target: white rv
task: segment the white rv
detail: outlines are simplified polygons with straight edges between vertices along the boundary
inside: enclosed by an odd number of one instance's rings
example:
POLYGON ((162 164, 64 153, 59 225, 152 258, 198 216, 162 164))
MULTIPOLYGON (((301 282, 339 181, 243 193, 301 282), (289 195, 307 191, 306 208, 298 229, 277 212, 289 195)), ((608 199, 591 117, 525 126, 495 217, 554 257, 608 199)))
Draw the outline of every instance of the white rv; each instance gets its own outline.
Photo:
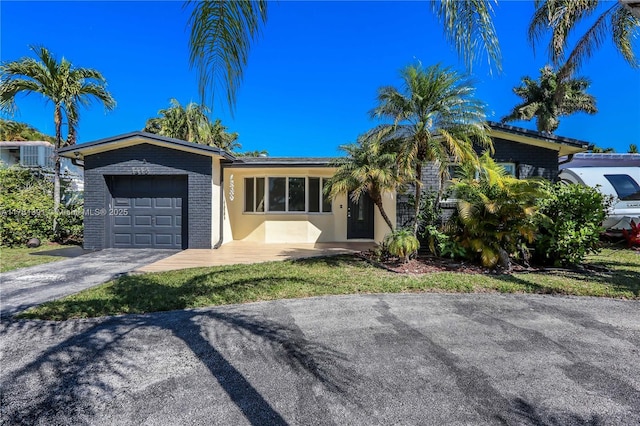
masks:
POLYGON ((586 167, 564 168, 559 174, 559 179, 564 182, 584 185, 597 188, 604 194, 612 196, 614 200, 612 208, 608 217, 603 224, 605 228, 614 230, 629 229, 632 219, 636 224, 640 223, 640 167, 626 167, 586 167))

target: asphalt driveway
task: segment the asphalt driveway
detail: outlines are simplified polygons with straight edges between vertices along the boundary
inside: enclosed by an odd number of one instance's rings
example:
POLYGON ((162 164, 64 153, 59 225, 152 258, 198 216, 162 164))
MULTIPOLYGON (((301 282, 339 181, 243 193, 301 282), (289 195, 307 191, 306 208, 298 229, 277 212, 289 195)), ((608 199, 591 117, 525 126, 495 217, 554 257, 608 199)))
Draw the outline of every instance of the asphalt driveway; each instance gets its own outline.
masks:
POLYGON ((395 295, 340 296, 257 303, 235 306, 62 322, 6 321, 0 324, 2 356, 0 382, 3 424, 171 425, 175 424, 264 425, 383 425, 499 424, 522 425, 628 425, 640 423, 640 306, 638 302, 606 299, 523 295, 472 294, 468 295, 405 294, 395 295))
POLYGON ((102 283, 142 266, 152 263, 171 255, 175 254, 178 250, 136 249, 106 249, 59 261, 16 270, 0 274, 0 318, 4 318, 17 312, 42 303, 65 296, 102 283))

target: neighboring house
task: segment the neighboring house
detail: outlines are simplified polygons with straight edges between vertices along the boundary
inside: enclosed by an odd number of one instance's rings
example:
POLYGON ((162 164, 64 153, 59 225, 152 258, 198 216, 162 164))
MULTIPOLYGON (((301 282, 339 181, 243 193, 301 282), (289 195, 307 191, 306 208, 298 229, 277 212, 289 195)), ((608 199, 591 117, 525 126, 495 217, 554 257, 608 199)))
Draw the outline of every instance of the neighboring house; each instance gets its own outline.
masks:
MULTIPOLYGON (((389 230, 369 197, 361 197, 360 203, 352 203, 345 194, 330 202, 323 196, 322 187, 335 170, 327 158, 300 158, 236 157, 220 149, 142 132, 135 132, 60 149, 60 155, 84 162, 85 191, 84 248, 97 249, 110 247, 213 248, 233 240, 241 240, 268 243, 300 243, 366 241, 381 241, 389 230)), ((558 171, 558 156, 586 150, 588 143, 491 123, 497 161, 510 164, 517 177, 540 176, 554 179, 558 171)), ((389 193, 383 200, 385 210, 393 222, 396 217, 397 196, 389 193)), ((425 180, 434 181, 432 172, 425 180)))
MULTIPOLYGON (((16 165, 31 168, 39 168, 48 173, 53 173, 54 165, 54 145, 45 141, 0 141, 0 166, 5 167, 16 165)), ((68 176, 71 180, 73 185, 73 189, 77 191, 82 191, 83 187, 82 169, 73 164, 71 159, 65 158, 61 160, 61 173, 68 176)))

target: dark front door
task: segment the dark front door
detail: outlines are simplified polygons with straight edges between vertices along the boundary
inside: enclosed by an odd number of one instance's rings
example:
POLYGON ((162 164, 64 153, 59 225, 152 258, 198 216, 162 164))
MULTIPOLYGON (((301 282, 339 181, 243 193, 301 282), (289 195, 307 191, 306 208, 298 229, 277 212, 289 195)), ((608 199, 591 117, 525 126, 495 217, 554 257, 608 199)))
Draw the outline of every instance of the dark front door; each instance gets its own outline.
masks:
POLYGON ((183 243, 186 239, 183 231, 186 207, 187 187, 186 177, 182 176, 110 176, 109 181, 111 200, 108 213, 110 246, 116 248, 184 248, 183 243))
POLYGON ((374 239, 374 205, 368 194, 364 193, 359 199, 357 203, 353 202, 350 196, 348 201, 347 224, 347 239, 374 239))

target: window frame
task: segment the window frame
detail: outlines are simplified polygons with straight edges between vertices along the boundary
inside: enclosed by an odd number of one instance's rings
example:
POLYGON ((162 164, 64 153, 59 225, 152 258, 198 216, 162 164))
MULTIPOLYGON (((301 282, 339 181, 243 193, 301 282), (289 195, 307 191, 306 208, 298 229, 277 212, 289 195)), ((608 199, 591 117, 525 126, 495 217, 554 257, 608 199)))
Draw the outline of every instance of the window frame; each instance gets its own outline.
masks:
POLYGON ((324 187, 330 178, 325 176, 293 175, 286 175, 276 174, 272 175, 266 174, 245 176, 243 180, 244 189, 245 193, 243 199, 243 214, 289 215, 329 215, 333 214, 333 202, 325 197, 324 192, 324 187), (285 192, 284 196, 285 202, 285 210, 277 211, 272 211, 270 203, 270 187, 269 183, 271 178, 275 179, 280 178, 285 178, 285 192), (297 179, 304 179, 304 211, 289 211, 290 185, 290 178, 297 179), (318 197, 320 211, 309 212, 310 202, 310 179, 319 179, 319 192, 318 197), (257 179, 264 179, 264 210, 260 211, 256 211, 258 205, 257 194, 257 179), (247 210, 247 180, 253 180, 253 210, 247 210))

